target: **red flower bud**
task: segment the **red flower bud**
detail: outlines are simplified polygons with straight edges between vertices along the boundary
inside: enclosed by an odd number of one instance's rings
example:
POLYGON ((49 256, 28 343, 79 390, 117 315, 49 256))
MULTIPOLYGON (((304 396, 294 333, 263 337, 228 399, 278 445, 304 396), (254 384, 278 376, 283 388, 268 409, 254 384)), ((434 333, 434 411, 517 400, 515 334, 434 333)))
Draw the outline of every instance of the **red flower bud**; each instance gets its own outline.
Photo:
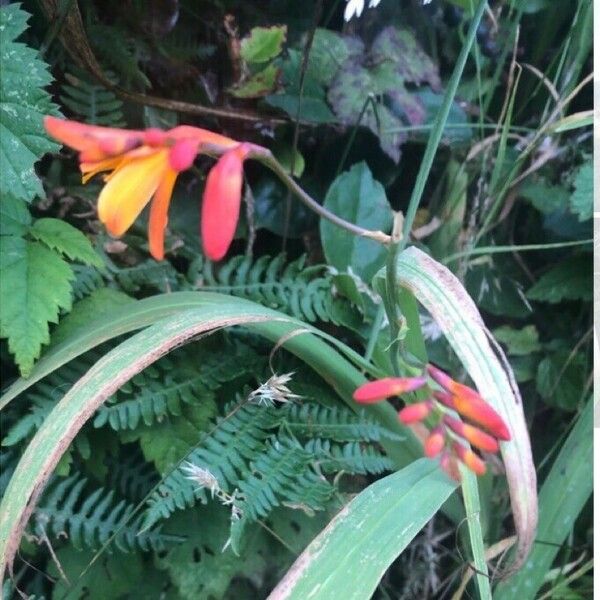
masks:
POLYGON ((443 426, 438 426, 431 431, 424 444, 424 452, 425 456, 432 458, 438 455, 443 450, 445 443, 445 431, 443 426))
POLYGON ((427 417, 431 412, 434 404, 430 401, 426 401, 405 406, 403 409, 399 411, 398 416, 399 420, 406 425, 421 421, 427 417))
POLYGON ((460 482, 461 478, 456 459, 453 455, 446 451, 444 451, 440 459, 440 466, 450 477, 456 481, 460 482))
POLYGON ((416 390, 426 384, 426 378, 422 377, 410 377, 406 378, 386 378, 366 383, 361 386, 355 391, 353 396, 354 400, 360 403, 373 403, 381 401, 389 397, 398 395, 416 390))
POLYGON ((204 251, 208 258, 215 261, 222 259, 225 255, 233 239, 238 222, 241 200, 243 177, 243 161, 247 153, 243 144, 222 155, 210 172, 207 179, 203 198, 201 224, 201 234, 204 251))
POLYGON ((499 448, 498 442, 491 436, 477 428, 446 415, 443 420, 446 425, 455 433, 481 450, 488 452, 497 452, 499 448))
POLYGON ((486 471, 486 466, 483 460, 471 450, 459 443, 454 443, 453 446, 455 452, 458 457, 465 465, 468 468, 477 475, 484 475, 486 471))

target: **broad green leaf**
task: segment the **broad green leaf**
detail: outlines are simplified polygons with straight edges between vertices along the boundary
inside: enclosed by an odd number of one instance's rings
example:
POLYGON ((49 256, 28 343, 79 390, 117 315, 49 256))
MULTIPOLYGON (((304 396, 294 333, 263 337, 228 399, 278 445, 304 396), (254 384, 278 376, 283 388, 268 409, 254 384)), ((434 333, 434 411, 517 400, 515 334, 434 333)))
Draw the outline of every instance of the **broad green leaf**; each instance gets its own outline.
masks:
POLYGON ((457 485, 441 471, 436 463, 427 459, 420 459, 402 470, 374 483, 364 490, 346 506, 339 513, 299 557, 283 579, 269 596, 269 600, 304 600, 310 598, 326 600, 342 599, 347 600, 367 600, 371 598, 378 584, 388 567, 439 509, 457 485))
POLYGON ((0 200, 0 235, 15 235, 20 236, 25 234, 31 222, 31 217, 27 205, 24 201, 9 193, 2 196, 0 200))
POLYGON ((294 119, 299 116, 300 120, 315 123, 332 123, 336 121, 336 117, 332 112, 323 98, 307 96, 302 97, 292 94, 283 93, 267 96, 265 99, 268 104, 285 112, 294 119))
POLYGON ((573 180, 574 186, 574 190, 570 198, 570 207, 571 211, 578 215, 579 221, 585 221, 592 218, 593 214, 594 193, 593 178, 593 165, 591 159, 582 164, 576 172, 573 180))
POLYGON ((75 277, 68 264, 57 254, 39 242, 31 242, 16 236, 3 236, 0 241, 0 270, 2 274, 2 281, 0 287, 0 304, 2 308, 0 315, 0 335, 8 339, 9 349, 14 356, 22 375, 26 377, 31 372, 35 359, 39 356, 42 344, 49 343, 49 322, 57 323, 60 309, 68 310, 71 306, 71 280, 75 277))
MULTIPOLYGON (((375 181, 366 163, 361 162, 339 176, 331 185, 325 198, 324 205, 327 209, 348 221, 368 229, 389 232, 392 225, 393 215, 383 187, 379 182, 375 181)), ((320 225, 321 238, 325 255, 329 264, 341 271, 346 271, 349 267, 364 281, 370 281, 379 268, 383 266, 387 253, 384 247, 372 240, 350 235, 345 231, 323 219, 320 225)))
POLYGON ((86 264, 101 267, 104 265, 102 258, 96 253, 87 237, 80 231, 68 223, 60 219, 50 218, 37 219, 29 231, 31 235, 51 248, 65 255, 72 260, 80 261, 86 264))
POLYGON ((592 272, 592 262, 591 255, 580 254, 569 258, 560 263, 542 275, 538 281, 527 291, 527 299, 552 303, 558 303, 564 300, 579 300, 588 301, 592 300, 593 291, 592 272))
POLYGON ((535 325, 529 325, 520 329, 515 329, 509 326, 504 326, 494 329, 492 333, 497 340, 505 345, 507 349, 507 354, 513 356, 526 356, 541 349, 538 332, 535 325))
MULTIPOLYGON (((415 247, 410 247, 400 255, 397 265, 396 278, 399 285, 410 290, 436 321, 451 346, 480 392, 486 400, 501 415, 508 426, 512 437, 511 441, 501 443, 501 451, 505 467, 518 540, 514 568, 522 564, 532 547, 537 521, 536 473, 531 452, 531 447, 519 391, 507 361, 501 360, 502 350, 489 334, 475 304, 465 291, 460 282, 450 271, 415 247)), ((375 278, 376 287, 387 278, 383 268, 375 278)))
POLYGON ((240 51, 241 56, 246 63, 264 63, 276 57, 281 51, 287 35, 287 26, 283 25, 268 27, 254 27, 247 36, 242 39, 240 51))
POLYGON ((0 63, 3 67, 0 71, 0 192, 2 196, 10 194, 17 198, 27 201, 44 194, 43 188, 34 170, 34 165, 45 153, 58 150, 59 146, 48 139, 44 132, 42 118, 48 114, 57 114, 57 110, 44 88, 50 84, 52 80, 45 63, 40 60, 36 51, 14 40, 24 32, 29 15, 21 9, 19 4, 10 4, 0 8, 0 63))
MULTIPOLYGON (((66 449, 83 426, 102 403, 131 378, 174 348, 198 336, 223 327, 244 325, 297 355, 329 383, 338 394, 354 408, 359 409, 351 400, 352 392, 366 380, 361 372, 319 337, 321 333, 302 322, 244 299, 206 293, 180 293, 161 296, 148 303, 138 302, 139 312, 128 307, 122 318, 128 322, 128 328, 114 317, 98 327, 89 329, 77 339, 72 339, 77 355, 109 338, 152 322, 156 324, 131 337, 105 355, 72 387, 51 412, 26 449, 11 479, 0 506, 0 581, 12 561, 19 546, 23 530, 41 492, 66 449), (175 315, 158 320, 168 314, 175 315)), ((420 453, 420 445, 409 434, 402 444, 387 440, 381 442, 388 454, 400 466, 404 466, 420 453)), ((389 431, 407 433, 406 429, 399 426, 396 412, 390 404, 369 406, 367 413, 373 414, 389 431)), ((334 345, 343 346, 335 338, 324 336, 334 345)), ((56 356, 62 353, 58 348, 55 352, 54 365, 58 362, 56 356)))
POLYGON ((305 160, 302 154, 296 147, 295 151, 291 144, 283 142, 278 142, 270 149, 275 157, 288 173, 291 173, 293 168, 293 173, 295 177, 301 177, 304 171, 305 165, 305 160))
POLYGON ((578 516, 588 500, 593 490, 593 479, 590 472, 590 467, 593 462, 593 399, 590 398, 563 446, 541 488, 539 498, 539 521, 537 538, 545 543, 537 543, 521 571, 506 581, 500 583, 494 593, 495 600, 534 600, 560 548, 564 544, 572 530, 578 516))
POLYGON ((548 215, 556 211, 564 211, 567 207, 569 200, 569 194, 566 188, 558 185, 554 186, 550 185, 544 180, 534 180, 528 179, 519 190, 519 194, 526 199, 538 210, 544 214, 548 215))
MULTIPOLYGON (((322 70, 330 67, 325 66, 321 69, 315 67, 317 61, 309 60, 305 75, 302 97, 300 99, 300 78, 302 59, 302 54, 299 50, 290 49, 285 60, 277 59, 276 64, 281 70, 285 91, 280 94, 266 96, 265 101, 270 105, 283 110, 295 120, 298 116, 303 121, 318 123, 328 123, 337 121, 334 115, 326 102, 326 92, 321 78, 325 75, 322 70)), ((334 70, 329 77, 333 77, 334 70)))
POLYGON ((556 352, 544 358, 539 364, 537 369, 536 384, 537 391, 548 404, 564 410, 574 411, 583 399, 582 395, 589 373, 587 367, 587 361, 582 353, 573 354, 571 350, 564 349, 556 352))

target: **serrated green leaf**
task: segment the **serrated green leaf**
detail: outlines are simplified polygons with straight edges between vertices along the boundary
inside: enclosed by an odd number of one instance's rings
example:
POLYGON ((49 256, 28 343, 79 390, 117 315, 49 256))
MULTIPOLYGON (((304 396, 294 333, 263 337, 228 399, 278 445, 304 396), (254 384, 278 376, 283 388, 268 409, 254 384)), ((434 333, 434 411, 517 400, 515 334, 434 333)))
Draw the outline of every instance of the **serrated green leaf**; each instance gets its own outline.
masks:
POLYGON ((287 35, 287 25, 279 25, 281 26, 263 27, 256 27, 251 30, 248 36, 244 37, 241 42, 240 54, 244 61, 251 64, 266 62, 276 57, 281 51, 287 35))
POLYGON ((87 237, 80 231, 68 223, 60 219, 48 218, 37 219, 30 229, 30 234, 37 239, 45 244, 52 249, 64 254, 72 260, 77 260, 89 265, 100 267, 104 264, 102 258, 96 253, 87 237))
POLYGON ((45 63, 39 59, 37 51, 15 41, 24 31, 29 15, 21 9, 18 4, 10 4, 0 9, 0 63, 2 67, 0 74, 0 195, 11 194, 20 199, 30 201, 36 196, 43 196, 43 188, 34 170, 34 165, 44 153, 58 150, 59 146, 47 138, 44 132, 42 119, 45 114, 59 114, 48 93, 43 88, 50 84, 52 80, 45 63))
POLYGON ((527 297, 532 300, 554 303, 558 303, 564 300, 576 300, 591 301, 593 294, 592 267, 591 256, 577 255, 567 259, 545 273, 527 292, 527 297))
POLYGON ((521 329, 515 329, 509 326, 503 326, 493 330, 494 337, 500 342, 504 344, 507 348, 507 353, 512 356, 526 356, 540 350, 539 336, 535 325, 529 325, 521 329))
POLYGON ((282 110, 295 119, 298 115, 299 108, 300 120, 315 123, 331 123, 336 121, 336 116, 332 113, 324 99, 308 96, 301 99, 297 95, 283 93, 285 94, 268 95, 265 99, 268 104, 274 107, 282 110))
POLYGON ((24 234, 27 230, 31 222, 31 217, 26 203, 22 200, 11 194, 6 194, 0 200, 0 235, 15 235, 19 236, 24 234))
MULTIPOLYGON (((327 209, 350 222, 359 224, 365 228, 389 232, 393 219, 392 211, 382 185, 374 179, 366 163, 361 162, 339 176, 332 184, 327 193, 324 204, 327 209)), ((321 238, 325 255, 329 264, 341 271, 345 271, 350 267, 364 281, 370 281, 378 269, 382 267, 387 253, 381 245, 374 241, 350 235, 345 231, 323 219, 320 225, 321 238)))
POLYGON ((593 181, 593 168, 592 161, 590 160, 579 167, 575 174, 573 182, 575 188, 570 198, 569 204, 571 211, 578 215, 579 221, 585 221, 592 218, 593 214, 593 194, 594 190, 593 181))
POLYGON ((39 356, 42 344, 49 343, 49 322, 57 323, 60 309, 68 310, 71 305, 71 281, 74 275, 69 265, 57 254, 39 242, 31 242, 16 236, 2 236, 0 243, 0 270, 2 274, 2 280, 0 288, 0 304, 2 308, 0 316, 0 335, 8 339, 9 349, 14 356, 24 378, 31 372, 35 359, 39 356))

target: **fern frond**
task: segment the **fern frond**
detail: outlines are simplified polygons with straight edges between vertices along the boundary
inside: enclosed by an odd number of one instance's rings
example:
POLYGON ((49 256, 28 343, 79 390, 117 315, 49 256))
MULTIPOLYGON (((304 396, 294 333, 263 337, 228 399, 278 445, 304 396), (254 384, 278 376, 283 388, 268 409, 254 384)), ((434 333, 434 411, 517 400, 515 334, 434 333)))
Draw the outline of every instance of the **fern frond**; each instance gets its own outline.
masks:
POLYGON ((332 473, 343 471, 354 474, 377 474, 387 471, 393 470, 393 462, 389 457, 385 456, 372 446, 363 446, 357 442, 350 442, 342 445, 332 444, 329 440, 313 439, 306 443, 305 448, 314 458, 323 472, 332 473))
POLYGON ((310 401, 302 404, 290 405, 285 416, 285 425, 296 437, 323 438, 338 442, 365 441, 379 441, 383 438, 392 439, 398 439, 397 435, 385 429, 375 419, 366 416, 364 412, 357 414, 343 406, 325 407, 310 401))
POLYGON ((68 83, 63 84, 60 99, 63 105, 67 108, 80 120, 89 124, 116 127, 125 127, 125 122, 123 111, 123 102, 111 91, 91 81, 86 74, 78 70, 74 70, 74 73, 65 73, 65 78, 68 83))
MULTIPOLYGON (((202 446, 191 451, 186 458, 186 462, 208 470, 218 481, 221 489, 228 491, 236 487, 241 474, 247 470, 247 465, 264 450, 265 441, 270 431, 280 423, 280 417, 276 408, 266 408, 246 403, 237 408, 225 409, 228 416, 220 421, 211 435, 207 437, 202 446)), ((203 503, 207 502, 206 492, 188 477, 188 473, 180 467, 167 476, 149 500, 149 506, 146 512, 146 524, 153 524, 176 511, 192 506, 199 500, 203 503)))
POLYGON ((199 289, 224 293, 253 300, 265 306, 276 309, 308 322, 320 321, 341 324, 359 317, 357 311, 348 300, 332 293, 332 279, 325 265, 305 266, 305 255, 287 264, 285 255, 281 254, 275 257, 263 256, 255 260, 244 256, 236 256, 220 267, 216 274, 212 263, 199 257, 191 265, 188 276, 193 285, 199 289))
POLYGON ((152 260, 147 260, 131 267, 121 268, 114 273, 114 277, 124 291, 130 293, 138 292, 142 288, 154 289, 163 292, 175 291, 179 289, 181 277, 170 263, 163 261, 159 262, 152 260))
POLYGON ((80 265, 75 263, 71 265, 75 275, 75 278, 72 284, 72 292, 76 300, 79 300, 87 296, 97 289, 104 286, 105 284, 104 278, 98 269, 94 267, 85 265, 80 265))
POLYGON ((135 429, 142 424, 149 426, 162 421, 168 416, 181 416, 184 404, 197 404, 213 398, 215 390, 225 383, 252 372, 259 366, 259 360, 242 345, 238 344, 229 348, 227 352, 213 353, 194 346, 187 346, 160 360, 137 375, 120 389, 114 397, 99 409, 94 421, 94 427, 99 428, 109 424, 114 430, 135 429))
POLYGON ((159 480, 159 476, 152 464, 148 463, 137 445, 131 445, 127 444, 122 447, 123 451, 120 456, 109 464, 107 485, 112 489, 116 490, 125 498, 136 503, 142 500, 159 480))
POLYGON ((111 545, 124 552, 139 550, 146 551, 150 550, 161 551, 169 544, 182 541, 180 537, 164 534, 157 528, 141 530, 141 515, 128 521, 135 509, 135 505, 127 503, 125 499, 117 499, 114 491, 99 487, 88 494, 87 479, 75 475, 58 481, 48 489, 35 513, 36 526, 39 530, 57 537, 65 535, 76 549, 96 549, 102 546, 116 533, 111 545))

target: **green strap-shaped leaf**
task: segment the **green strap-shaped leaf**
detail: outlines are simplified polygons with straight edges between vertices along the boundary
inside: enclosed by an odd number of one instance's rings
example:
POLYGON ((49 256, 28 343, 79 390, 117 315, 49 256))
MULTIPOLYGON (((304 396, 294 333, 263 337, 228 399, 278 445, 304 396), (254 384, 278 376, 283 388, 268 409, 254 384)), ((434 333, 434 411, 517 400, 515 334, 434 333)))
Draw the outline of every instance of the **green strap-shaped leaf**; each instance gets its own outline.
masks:
MULTIPOLYGON (((11 566, 24 529, 39 496, 60 459, 80 429, 102 403, 128 380, 168 352, 193 337, 232 325, 245 325, 297 355, 327 381, 339 395, 356 408, 351 401, 352 392, 365 381, 364 375, 338 352, 322 340, 318 331, 297 320, 249 301, 222 295, 197 292, 165 295, 153 298, 152 302, 125 309, 118 321, 106 319, 102 324, 63 344, 61 349, 54 352, 42 366, 42 372, 50 372, 69 359, 82 353, 85 346, 93 347, 102 341, 153 322, 157 323, 131 337, 103 357, 71 389, 54 408, 25 451, 11 479, 0 507, 0 582, 7 565, 11 566), (157 316, 171 314, 161 320, 157 316)), ((409 463, 419 452, 419 444, 409 436, 402 444, 389 441, 381 442, 389 455, 400 467, 409 463)), ((406 432, 398 424, 395 410, 387 403, 370 407, 368 411, 390 430, 406 432)))
POLYGON ((537 544, 527 560, 523 569, 512 578, 501 583, 495 591, 494 596, 495 600, 527 600, 535 598, 560 548, 573 528, 576 519, 593 491, 593 478, 590 470, 593 460, 593 401, 591 397, 563 446, 541 488, 539 501, 540 513, 537 537, 542 543, 537 544))
MULTIPOLYGON (((400 255, 397 265, 397 283, 410 290, 438 323, 453 349, 483 396, 503 418, 509 427, 512 437, 510 442, 501 443, 501 451, 505 466, 518 542, 513 569, 520 567, 527 557, 534 539, 538 516, 536 474, 520 394, 508 363, 501 350, 487 330, 476 306, 459 281, 450 271, 415 247, 410 247, 400 255)), ((386 278, 383 270, 375 278, 386 278)))
POLYGON ((436 463, 428 459, 419 459, 406 468, 376 482, 364 490, 339 513, 299 557, 283 579, 269 596, 269 600, 304 600, 311 598, 322 600, 369 600, 387 568, 438 510, 457 485, 441 471, 436 463))

